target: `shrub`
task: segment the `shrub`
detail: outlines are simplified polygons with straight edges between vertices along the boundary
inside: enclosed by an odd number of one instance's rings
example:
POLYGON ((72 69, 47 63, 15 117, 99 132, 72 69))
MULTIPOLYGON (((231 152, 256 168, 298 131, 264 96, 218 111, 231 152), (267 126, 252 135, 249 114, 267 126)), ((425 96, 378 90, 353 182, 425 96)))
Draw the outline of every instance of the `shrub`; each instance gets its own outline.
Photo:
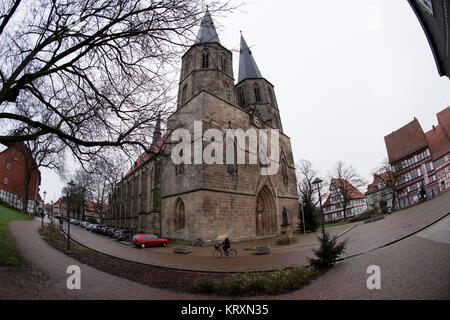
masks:
POLYGON ((318 236, 320 244, 320 248, 317 250, 313 250, 317 258, 310 258, 309 261, 312 267, 319 269, 332 266, 335 262, 338 257, 345 251, 347 240, 338 243, 337 236, 331 237, 329 232, 323 232, 322 237, 318 236))
POLYGON ((266 279, 263 277, 259 275, 258 275, 251 277, 247 282, 247 286, 249 291, 254 293, 263 292, 266 290, 266 279))
POLYGON ((286 275, 284 283, 286 284, 283 286, 287 289, 294 289, 298 286, 304 282, 304 281, 311 273, 309 269, 304 267, 296 267, 288 271, 287 275, 286 275))
POLYGON ((226 284, 226 290, 229 295, 237 295, 245 293, 247 289, 247 282, 245 278, 243 276, 239 275, 235 275, 227 279, 226 284))
POLYGON ((215 281, 213 279, 209 278, 201 278, 197 280, 194 286, 195 290, 202 293, 211 293, 217 290, 217 285, 215 281))

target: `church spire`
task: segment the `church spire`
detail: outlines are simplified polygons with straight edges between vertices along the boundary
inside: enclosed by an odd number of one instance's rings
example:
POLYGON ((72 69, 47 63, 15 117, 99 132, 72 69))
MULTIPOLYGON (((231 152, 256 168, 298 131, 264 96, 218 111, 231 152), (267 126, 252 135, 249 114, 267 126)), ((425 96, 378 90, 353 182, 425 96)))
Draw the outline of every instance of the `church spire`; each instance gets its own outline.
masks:
POLYGON ((241 32, 240 47, 239 72, 238 79, 238 83, 245 79, 252 78, 263 78, 260 72, 252 55, 252 53, 243 37, 241 32))
POLYGON ((204 43, 210 43, 214 42, 220 44, 220 41, 210 14, 208 8, 207 8, 200 27, 195 44, 204 43))
POLYGON ((153 133, 152 146, 154 146, 159 139, 160 139, 162 135, 161 128, 161 111, 159 111, 158 114, 154 131, 153 133))

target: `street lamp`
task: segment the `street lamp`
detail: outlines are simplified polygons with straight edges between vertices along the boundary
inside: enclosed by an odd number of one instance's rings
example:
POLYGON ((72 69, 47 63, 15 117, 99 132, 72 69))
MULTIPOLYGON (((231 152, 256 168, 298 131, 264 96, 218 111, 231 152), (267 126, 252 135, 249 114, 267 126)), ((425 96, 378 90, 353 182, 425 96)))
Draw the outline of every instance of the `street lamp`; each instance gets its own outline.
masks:
POLYGON ((45 213, 45 200, 47 192, 45 191, 43 193, 44 195, 44 199, 43 212, 41 212, 41 218, 42 218, 41 222, 41 226, 43 229, 43 224, 45 213))
POLYGON ((322 222, 322 233, 325 234, 324 225, 325 224, 324 220, 322 204, 320 189, 320 184, 324 181, 317 177, 312 183, 312 184, 317 185, 318 194, 319 194, 320 211, 322 222))
POLYGON ((53 228, 53 200, 51 200, 51 204, 50 215, 50 224, 53 228))
POLYGON ((304 205, 302 201, 301 203, 302 210, 302 214, 303 230, 304 235, 305 233, 305 226, 304 211, 304 205))
POLYGON ((73 186, 74 188, 75 184, 72 179, 68 184, 69 186, 69 197, 67 205, 67 223, 68 227, 67 236, 67 252, 71 253, 70 252, 70 223, 70 212, 72 200, 73 186))

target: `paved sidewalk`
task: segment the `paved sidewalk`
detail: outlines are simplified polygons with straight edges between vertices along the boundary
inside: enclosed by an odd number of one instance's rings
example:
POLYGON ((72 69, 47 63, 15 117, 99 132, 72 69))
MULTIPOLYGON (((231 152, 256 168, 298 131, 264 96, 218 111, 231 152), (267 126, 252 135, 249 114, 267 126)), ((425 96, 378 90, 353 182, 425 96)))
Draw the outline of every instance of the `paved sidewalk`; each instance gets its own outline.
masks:
MULTIPOLYGON (((450 215, 439 222, 415 235, 391 245, 341 262, 311 284, 295 292, 278 296, 259 296, 255 299, 408 299, 450 299, 450 244, 446 243, 450 236, 450 215), (366 282, 369 276, 366 272, 368 265, 378 265, 381 270, 381 290, 367 290, 366 282)), ((51 248, 36 232, 41 222, 37 220, 31 221, 18 221, 10 223, 10 229, 22 254, 39 272, 41 281, 31 281, 27 287, 14 287, 14 279, 6 279, 14 290, 2 290, 4 283, 0 286, 0 299, 112 299, 116 300, 135 299, 173 299, 177 300, 218 299, 223 297, 187 294, 157 289, 115 277, 85 265, 51 248), (66 286, 67 277, 66 270, 69 265, 77 265, 81 266, 82 282, 82 290, 68 290, 66 286)), ((151 249, 143 250, 129 248, 134 252, 147 252, 152 257, 156 251, 151 249)), ((264 257, 276 260, 283 255, 275 253, 264 257)), ((363 225, 359 225, 347 233, 354 232, 363 225)), ((245 297, 245 299, 253 299, 256 297, 245 297)), ((198 259, 202 256, 190 256, 198 259)))
MULTIPOLYGON (((178 269, 202 271, 229 272, 274 270, 281 268, 308 264, 308 258, 314 256, 312 250, 318 247, 315 234, 297 235, 298 242, 288 246, 272 246, 270 255, 255 255, 244 249, 252 246, 273 241, 269 239, 233 244, 231 245, 238 250, 238 258, 213 258, 212 253, 212 247, 193 247, 191 253, 183 255, 173 253, 172 249, 177 245, 170 245, 165 248, 153 248, 139 249, 119 243, 107 237, 90 232, 76 226, 71 226, 71 235, 75 240, 92 249, 117 257, 137 262, 178 269)), ((345 256, 350 256, 370 250, 400 239, 416 232, 447 215, 450 211, 450 191, 423 204, 393 213, 382 220, 366 224, 361 222, 354 224, 349 224, 333 227, 329 229, 331 233, 338 235, 344 232, 341 239, 348 239, 348 244, 345 256)))

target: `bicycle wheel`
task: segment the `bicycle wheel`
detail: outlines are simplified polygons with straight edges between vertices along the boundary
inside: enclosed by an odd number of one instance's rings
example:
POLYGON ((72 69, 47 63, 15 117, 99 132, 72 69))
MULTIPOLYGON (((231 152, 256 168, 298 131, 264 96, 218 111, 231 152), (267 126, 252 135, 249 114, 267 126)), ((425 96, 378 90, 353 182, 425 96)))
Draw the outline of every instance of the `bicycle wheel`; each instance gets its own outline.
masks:
POLYGON ((222 255, 222 251, 217 249, 214 249, 213 252, 213 256, 218 258, 219 257, 223 256, 222 255))
POLYGON ((234 249, 229 249, 228 251, 228 255, 226 256, 232 257, 236 257, 237 255, 237 251, 234 249))

